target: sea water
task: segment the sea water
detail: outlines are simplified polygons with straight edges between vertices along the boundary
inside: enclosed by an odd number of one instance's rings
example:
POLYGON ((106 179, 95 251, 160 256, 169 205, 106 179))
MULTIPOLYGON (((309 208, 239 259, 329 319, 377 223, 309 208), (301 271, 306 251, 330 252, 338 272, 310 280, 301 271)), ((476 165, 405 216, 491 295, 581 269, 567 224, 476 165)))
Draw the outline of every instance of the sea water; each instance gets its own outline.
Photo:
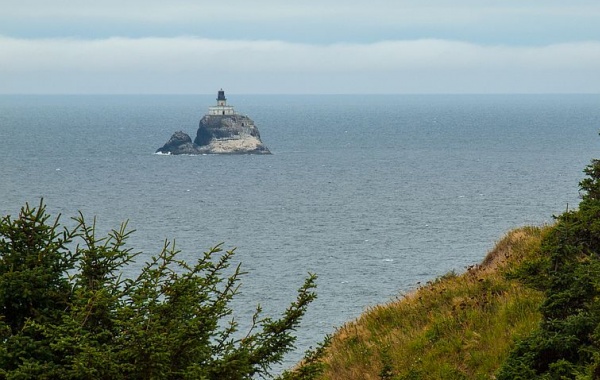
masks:
POLYGON ((297 350, 286 358, 287 367, 299 359, 303 351, 371 306, 391 300, 414 288, 416 284, 481 261, 497 240, 514 227, 552 223, 552 216, 579 204, 578 182, 583 178, 582 169, 599 154, 600 95, 380 95, 258 96, 229 94, 229 103, 254 120, 272 156, 167 156, 153 154, 175 131, 184 130, 194 138, 199 119, 215 101, 213 96, 0 96, 0 213, 15 215, 26 202, 36 206, 42 196, 50 213, 61 216, 66 225, 79 210, 90 220, 96 216, 99 231, 105 233, 127 219, 129 228, 135 229, 128 246, 143 253, 125 274, 134 276, 142 262, 160 251, 166 239, 175 240, 183 258, 191 262, 210 247, 223 242, 225 248, 237 247, 236 259, 246 272, 239 297, 233 304, 242 326, 246 326, 256 305, 261 303, 266 315, 279 316, 289 304, 309 271, 318 275, 318 299, 311 305, 298 334, 297 350))

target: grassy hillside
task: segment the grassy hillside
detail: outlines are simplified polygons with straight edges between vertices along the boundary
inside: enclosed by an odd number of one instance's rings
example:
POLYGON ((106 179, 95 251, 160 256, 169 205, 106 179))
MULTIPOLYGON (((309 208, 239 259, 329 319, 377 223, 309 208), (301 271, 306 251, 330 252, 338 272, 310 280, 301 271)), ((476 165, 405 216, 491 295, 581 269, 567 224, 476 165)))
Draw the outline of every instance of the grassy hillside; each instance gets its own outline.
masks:
POLYGON ((537 326, 541 318, 538 309, 543 298, 541 293, 523 286, 516 281, 507 279, 506 273, 515 269, 525 260, 530 260, 539 255, 540 241, 549 228, 525 227, 511 232, 501 240, 480 265, 473 266, 463 274, 449 273, 421 287, 399 300, 370 309, 357 320, 346 324, 335 333, 325 355, 325 372, 320 378, 341 380, 362 379, 490 379, 506 357, 516 337, 524 337, 537 326))

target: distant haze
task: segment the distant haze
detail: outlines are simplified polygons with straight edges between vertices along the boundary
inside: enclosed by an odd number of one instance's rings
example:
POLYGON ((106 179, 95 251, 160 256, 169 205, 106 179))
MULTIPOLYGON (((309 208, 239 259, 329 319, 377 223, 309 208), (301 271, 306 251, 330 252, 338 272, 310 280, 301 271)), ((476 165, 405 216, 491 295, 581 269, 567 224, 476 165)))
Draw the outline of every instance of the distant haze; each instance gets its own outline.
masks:
POLYGON ((305 1, 296 3, 276 1, 126 1, 81 1, 0 0, 0 93, 212 93, 221 87, 233 93, 600 93, 600 1, 534 1, 508 0, 500 2, 480 1, 351 1, 305 1))

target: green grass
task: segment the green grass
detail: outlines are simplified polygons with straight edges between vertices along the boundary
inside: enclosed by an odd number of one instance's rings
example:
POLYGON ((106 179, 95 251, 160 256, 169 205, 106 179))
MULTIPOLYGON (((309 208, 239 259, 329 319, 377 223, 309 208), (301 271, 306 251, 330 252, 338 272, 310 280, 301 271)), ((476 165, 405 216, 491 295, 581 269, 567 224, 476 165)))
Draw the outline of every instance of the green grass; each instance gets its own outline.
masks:
POLYGON ((507 355, 517 337, 525 336, 537 326, 540 320, 538 308, 542 300, 542 293, 526 288, 516 281, 507 279, 505 273, 513 270, 525 261, 532 260, 539 256, 540 241, 547 228, 525 227, 511 232, 505 236, 487 256, 481 264, 471 267, 463 274, 450 273, 430 282, 395 302, 374 307, 364 313, 360 318, 341 327, 335 334, 325 356, 326 371, 321 378, 335 380, 374 379, 490 379, 507 355))

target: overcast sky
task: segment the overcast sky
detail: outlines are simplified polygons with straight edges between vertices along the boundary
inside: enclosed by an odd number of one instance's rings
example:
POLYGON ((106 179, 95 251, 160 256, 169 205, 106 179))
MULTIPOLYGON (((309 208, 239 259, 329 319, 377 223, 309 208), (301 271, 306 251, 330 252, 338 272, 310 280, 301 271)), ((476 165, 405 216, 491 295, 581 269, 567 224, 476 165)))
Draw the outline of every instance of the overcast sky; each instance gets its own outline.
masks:
POLYGON ((207 94, 224 87, 229 93, 536 93, 600 93, 600 1, 528 0, 408 0, 306 0, 298 1, 268 0, 228 0, 0 0, 0 93, 108 93, 207 94))

